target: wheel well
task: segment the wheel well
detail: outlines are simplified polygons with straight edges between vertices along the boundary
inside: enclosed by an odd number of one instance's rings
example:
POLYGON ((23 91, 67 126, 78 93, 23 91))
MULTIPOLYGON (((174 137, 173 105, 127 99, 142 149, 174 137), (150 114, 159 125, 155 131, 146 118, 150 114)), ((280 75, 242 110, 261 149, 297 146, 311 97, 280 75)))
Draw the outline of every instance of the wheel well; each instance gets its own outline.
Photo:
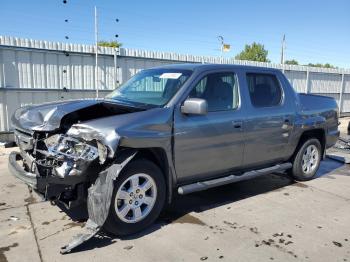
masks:
POLYGON ((299 140, 299 142, 294 154, 293 153, 293 157, 300 147, 306 141, 311 138, 315 138, 318 139, 321 145, 322 155, 324 154, 325 146, 325 131, 322 129, 314 129, 312 130, 304 131, 301 136, 299 140))
POLYGON ((143 158, 153 162, 154 163, 160 168, 164 176, 166 183, 167 187, 167 191, 168 201, 170 204, 172 197, 173 181, 171 172, 169 168, 169 165, 167 156, 165 150, 161 148, 140 148, 142 149, 138 149, 138 154, 137 152, 136 158, 143 158))
POLYGON ((155 163, 162 171, 164 175, 167 175, 169 171, 168 169, 169 167, 165 151, 163 149, 159 148, 146 148, 144 149, 138 149, 138 152, 137 157, 140 158, 144 158, 149 160, 155 163))

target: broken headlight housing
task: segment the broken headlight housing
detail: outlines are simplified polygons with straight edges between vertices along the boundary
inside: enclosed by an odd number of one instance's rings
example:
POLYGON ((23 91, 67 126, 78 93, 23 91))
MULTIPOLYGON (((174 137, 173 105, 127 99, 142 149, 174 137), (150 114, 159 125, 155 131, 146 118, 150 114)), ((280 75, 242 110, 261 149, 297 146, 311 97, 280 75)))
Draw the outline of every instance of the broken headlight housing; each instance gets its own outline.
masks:
POLYGON ((94 146, 86 143, 77 139, 67 136, 57 134, 49 137, 44 140, 46 146, 49 152, 53 155, 59 155, 74 159, 75 160, 81 159, 87 161, 91 161, 95 160, 98 156, 98 149, 94 146))

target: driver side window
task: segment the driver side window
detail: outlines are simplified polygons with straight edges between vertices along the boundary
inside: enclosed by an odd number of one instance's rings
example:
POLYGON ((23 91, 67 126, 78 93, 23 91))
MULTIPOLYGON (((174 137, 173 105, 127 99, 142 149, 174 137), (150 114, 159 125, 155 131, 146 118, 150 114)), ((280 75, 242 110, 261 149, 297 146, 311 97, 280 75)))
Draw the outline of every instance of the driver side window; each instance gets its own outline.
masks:
POLYGON ((223 111, 233 110, 238 107, 239 101, 238 83, 236 75, 233 73, 212 73, 214 74, 209 74, 200 80, 192 90, 189 96, 191 98, 200 98, 206 100, 208 104, 208 112, 223 111))

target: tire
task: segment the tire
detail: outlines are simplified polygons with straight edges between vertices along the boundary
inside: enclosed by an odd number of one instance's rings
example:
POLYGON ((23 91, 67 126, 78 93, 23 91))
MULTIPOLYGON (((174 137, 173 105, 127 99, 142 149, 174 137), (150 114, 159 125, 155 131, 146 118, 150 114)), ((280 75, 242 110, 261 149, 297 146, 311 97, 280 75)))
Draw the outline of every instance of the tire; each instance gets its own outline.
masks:
POLYGON ((103 227, 108 232, 117 236, 124 236, 136 233, 150 226, 158 217, 164 205, 166 197, 166 187, 164 177, 159 167, 149 160, 143 159, 136 159, 128 164, 114 183, 114 188, 110 207, 109 214, 103 227), (136 181, 135 177, 138 177, 138 183, 134 182, 134 187, 132 182, 136 181), (148 185, 153 185, 148 189, 147 190, 148 185), (147 180, 149 184, 145 184, 147 180), (140 191, 136 193, 138 189, 140 191))
POLYGON ((315 176, 319 167, 322 155, 322 148, 319 140, 314 138, 310 138, 303 143, 299 148, 293 160, 293 165, 290 173, 295 180, 300 181, 307 181, 313 179, 315 176))

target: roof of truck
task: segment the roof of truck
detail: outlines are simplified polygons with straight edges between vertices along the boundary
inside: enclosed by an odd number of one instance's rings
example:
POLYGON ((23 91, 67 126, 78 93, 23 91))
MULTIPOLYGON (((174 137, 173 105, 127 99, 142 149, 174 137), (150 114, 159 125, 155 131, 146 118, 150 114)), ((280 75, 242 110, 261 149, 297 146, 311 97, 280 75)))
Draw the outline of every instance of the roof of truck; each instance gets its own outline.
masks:
POLYGON ((192 63, 185 63, 181 64, 171 64, 155 67, 151 69, 176 69, 181 70, 204 71, 218 69, 235 69, 242 68, 250 70, 264 71, 268 70, 269 71, 281 71, 278 69, 266 67, 251 66, 243 65, 223 64, 212 64, 192 63))

